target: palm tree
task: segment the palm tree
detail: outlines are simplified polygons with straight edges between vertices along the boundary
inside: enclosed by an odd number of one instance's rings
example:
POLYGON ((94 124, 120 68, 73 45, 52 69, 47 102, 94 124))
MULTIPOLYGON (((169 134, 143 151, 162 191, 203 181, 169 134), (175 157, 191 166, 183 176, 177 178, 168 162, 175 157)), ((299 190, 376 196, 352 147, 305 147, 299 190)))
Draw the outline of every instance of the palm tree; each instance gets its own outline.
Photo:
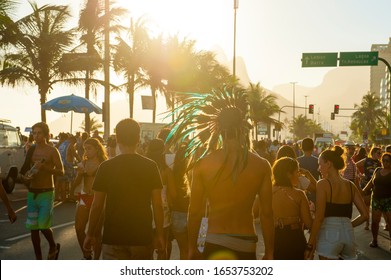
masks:
POLYGON ((167 71, 167 64, 165 48, 162 35, 157 36, 159 37, 152 38, 149 42, 147 49, 148 55, 145 59, 145 63, 143 69, 146 75, 145 76, 143 84, 150 86, 153 102, 153 108, 152 113, 153 118, 152 122, 155 123, 156 121, 156 95, 157 91, 164 92, 166 86, 164 82, 165 74, 167 71))
POLYGON ((361 138, 364 132, 368 132, 368 139, 374 142, 376 139, 376 134, 383 128, 389 127, 388 126, 387 110, 386 110, 380 106, 380 100, 375 92, 369 92, 363 96, 362 100, 360 105, 356 104, 355 103, 354 108, 358 110, 353 113, 350 128, 357 138, 361 138))
POLYGON ((141 18, 134 22, 132 17, 127 39, 124 39, 119 36, 117 38, 118 43, 115 47, 115 51, 113 61, 114 70, 118 73, 122 73, 126 81, 124 85, 129 96, 129 116, 133 119, 134 101, 134 95, 135 91, 141 84, 142 71, 141 70, 144 63, 143 60, 146 56, 148 43, 150 39, 149 37, 145 19, 141 18))
MULTIPOLYGON (((79 30, 82 34, 80 39, 82 44, 86 47, 86 52, 87 56, 99 62, 98 66, 102 66, 102 61, 99 54, 102 50, 101 46, 104 45, 102 41, 106 15, 105 14, 104 7, 100 0, 85 0, 85 8, 81 11, 79 21, 79 30)), ((87 67, 85 73, 85 98, 90 99, 90 90, 91 78, 94 74, 94 68, 90 67, 87 67)), ((109 18, 110 16, 110 20, 115 22, 126 13, 126 9, 113 7, 110 11, 109 18)), ((85 114, 85 118, 86 128, 89 129, 90 116, 89 114, 85 114)), ((122 28, 117 24, 112 25, 110 31, 118 31, 122 28)))
POLYGON ((247 92, 248 100, 250 107, 250 117, 253 123, 255 134, 255 139, 258 140, 258 131, 257 127, 259 122, 263 122, 267 124, 268 128, 269 138, 270 136, 270 130, 271 124, 280 125, 279 121, 275 120, 272 116, 280 111, 279 107, 276 103, 277 97, 271 94, 268 94, 264 88, 258 83, 256 84, 250 83, 246 91, 247 92))
POLYGON ((0 0, 0 30, 3 30, 7 28, 12 22, 11 16, 13 13, 15 11, 17 2, 10 0, 0 0))
POLYGON ((90 127, 86 127, 86 123, 87 122, 83 121, 81 127, 80 125, 80 129, 81 129, 87 132, 89 131, 93 131, 98 130, 103 127, 102 123, 101 123, 94 117, 90 119, 90 127))
POLYGON ((294 136, 295 139, 302 139, 306 137, 311 137, 311 139, 315 132, 316 133, 324 132, 323 128, 318 124, 312 120, 311 120, 301 114, 296 117, 295 117, 290 125, 289 130, 294 136))
MULTIPOLYGON (((46 102, 47 95, 50 91, 54 83, 61 82, 64 74, 60 70, 61 59, 63 54, 72 44, 74 36, 74 29, 65 30, 65 28, 70 17, 69 6, 60 6, 48 5, 38 8, 36 3, 31 2, 30 4, 33 10, 31 14, 17 21, 11 27, 7 27, 3 30, 1 38, 0 47, 4 48, 9 47, 4 57, 4 63, 3 68, 0 72, 0 83, 12 86, 26 84, 37 85, 40 98, 41 105, 46 102)), ((41 107, 41 120, 46 122, 46 112, 41 107)))
POLYGON ((210 51, 202 51, 197 54, 197 67, 198 69, 196 79, 196 86, 195 90, 202 93, 210 92, 214 89, 223 87, 223 85, 233 86, 232 82, 233 80, 232 76, 229 71, 228 68, 220 64, 215 57, 216 57, 216 54, 210 51))

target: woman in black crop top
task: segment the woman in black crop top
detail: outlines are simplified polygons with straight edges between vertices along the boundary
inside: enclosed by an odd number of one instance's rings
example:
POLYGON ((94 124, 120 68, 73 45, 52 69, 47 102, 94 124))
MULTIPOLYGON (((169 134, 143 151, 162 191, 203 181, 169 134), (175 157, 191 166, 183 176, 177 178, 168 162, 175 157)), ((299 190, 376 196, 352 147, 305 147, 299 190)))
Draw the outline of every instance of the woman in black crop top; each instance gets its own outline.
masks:
POLYGON ((345 166, 345 161, 343 157, 344 151, 340 146, 335 146, 333 149, 322 152, 319 158, 319 170, 322 175, 322 179, 318 181, 317 186, 316 215, 311 230, 311 234, 308 243, 306 253, 306 258, 312 258, 315 248, 320 259, 353 259, 357 258, 356 249, 354 239, 353 227, 360 225, 368 218, 367 210, 361 194, 355 185, 341 176, 340 173, 345 166), (359 216, 351 221, 352 209, 352 203, 354 203, 360 212, 359 216))
MULTIPOLYGON (((371 212, 372 222, 371 226, 372 234, 373 238, 370 246, 375 248, 378 247, 377 236, 378 238, 379 225, 381 218, 382 213, 385 218, 388 225, 391 223, 391 153, 384 153, 381 158, 382 166, 384 167, 376 169, 372 178, 369 182, 364 189, 364 191, 371 189, 373 189, 371 200, 371 206, 372 210, 371 212)), ((391 232, 389 227, 389 233, 391 238, 391 232)), ((391 243, 390 245, 390 251, 391 249, 391 243)))

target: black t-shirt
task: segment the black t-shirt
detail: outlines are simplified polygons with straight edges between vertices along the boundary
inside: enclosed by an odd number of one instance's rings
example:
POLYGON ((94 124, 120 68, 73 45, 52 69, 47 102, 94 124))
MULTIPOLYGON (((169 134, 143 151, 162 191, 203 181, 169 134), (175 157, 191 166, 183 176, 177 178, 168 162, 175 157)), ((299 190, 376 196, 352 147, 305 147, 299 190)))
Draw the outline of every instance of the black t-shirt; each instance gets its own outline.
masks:
POLYGON ((140 155, 136 154, 123 154, 104 162, 100 166, 93 184, 93 190, 107 193, 103 239, 103 244, 141 246, 151 244, 152 240, 152 221, 151 194, 154 189, 162 189, 162 184, 160 174, 157 166, 155 162, 140 155))
POLYGON ((379 169, 374 176, 373 185, 374 183, 373 193, 373 197, 376 199, 387 199, 391 198, 391 173, 388 174, 384 176, 381 175, 379 169))

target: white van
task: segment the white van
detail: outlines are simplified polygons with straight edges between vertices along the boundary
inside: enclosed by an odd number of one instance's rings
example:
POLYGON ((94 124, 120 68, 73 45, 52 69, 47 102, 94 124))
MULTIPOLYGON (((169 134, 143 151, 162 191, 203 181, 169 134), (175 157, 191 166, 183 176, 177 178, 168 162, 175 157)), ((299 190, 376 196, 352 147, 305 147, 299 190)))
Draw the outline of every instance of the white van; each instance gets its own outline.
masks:
POLYGON ((0 178, 4 187, 5 191, 8 193, 12 193, 21 168, 24 162, 25 157, 24 152, 24 147, 19 129, 5 123, 10 123, 10 120, 0 119, 0 178))

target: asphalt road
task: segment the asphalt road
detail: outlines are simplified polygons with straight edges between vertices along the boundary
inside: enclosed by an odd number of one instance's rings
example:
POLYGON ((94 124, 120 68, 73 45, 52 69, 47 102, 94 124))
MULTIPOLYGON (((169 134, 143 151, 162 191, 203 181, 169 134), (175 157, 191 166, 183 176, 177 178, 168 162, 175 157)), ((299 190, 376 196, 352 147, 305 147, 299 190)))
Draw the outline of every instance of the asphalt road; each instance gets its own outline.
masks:
MULTIPOLYGON (((4 204, 0 201, 0 260, 34 260, 34 255, 29 232, 24 226, 26 218, 26 199, 27 191, 24 186, 18 184, 13 193, 9 195, 14 210, 17 211, 17 221, 11 225, 8 220, 4 204)), ((61 250, 59 260, 78 260, 82 259, 82 254, 78 244, 74 228, 74 215, 76 203, 60 203, 55 205, 53 225, 53 229, 56 242, 61 243, 61 250)), ((359 251, 359 259, 366 260, 391 260, 391 253, 389 249, 390 243, 388 232, 384 231, 381 226, 379 237, 379 248, 370 248, 368 245, 371 240, 371 232, 364 229, 364 225, 355 228, 356 241, 359 251)), ((179 260, 179 253, 176 241, 173 241, 171 259, 179 260)), ((263 241, 260 236, 257 251, 259 258, 261 258, 264 250, 263 241)), ((46 240, 42 236, 42 245, 44 256, 48 250, 48 246, 46 240)), ((260 225, 256 223, 256 229, 260 234, 260 225)))

